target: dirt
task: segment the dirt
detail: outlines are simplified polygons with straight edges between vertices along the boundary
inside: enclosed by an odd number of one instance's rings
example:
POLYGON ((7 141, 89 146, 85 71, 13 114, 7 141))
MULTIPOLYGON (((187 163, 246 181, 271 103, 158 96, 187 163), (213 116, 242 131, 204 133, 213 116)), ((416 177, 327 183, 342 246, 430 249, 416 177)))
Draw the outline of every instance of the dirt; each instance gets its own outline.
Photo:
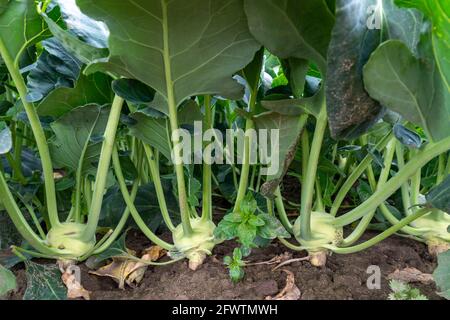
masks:
MULTIPOLYGON (((279 271, 273 272, 271 266, 263 265, 247 267, 244 281, 233 286, 228 277, 227 270, 221 262, 224 256, 232 252, 234 246, 231 242, 216 247, 213 256, 208 258, 205 264, 195 272, 188 269, 186 261, 162 267, 149 267, 143 280, 139 286, 122 290, 117 289, 117 285, 112 279, 99 277, 89 274, 86 266, 82 265, 82 285, 92 293, 92 299, 110 299, 119 300, 123 299, 140 300, 169 299, 187 300, 192 299, 208 299, 219 300, 237 299, 260 300, 268 296, 274 296, 282 290, 286 283, 286 273, 279 271)), ((424 245, 405 238, 393 237, 372 248, 358 254, 348 255, 333 255, 328 259, 327 266, 320 269, 313 267, 307 262, 298 262, 284 268, 294 272, 297 285, 302 294, 301 299, 308 300, 336 299, 343 300, 386 300, 390 292, 387 276, 397 269, 413 267, 425 273, 432 273, 436 265, 436 261, 428 253, 424 245), (366 285, 368 277, 367 270, 370 265, 380 266, 382 275, 381 290, 369 290, 366 285)), ((255 250, 249 259, 253 262, 266 261, 289 250, 276 242, 267 248, 255 250)), ((152 244, 138 232, 130 232, 127 241, 129 247, 135 250, 143 250, 152 244)), ((24 270, 15 270, 18 278, 19 289, 10 299, 21 299, 26 283, 24 270)), ((415 284, 412 286, 418 288, 430 299, 439 299, 434 285, 424 285, 415 284)), ((295 253, 294 258, 301 257, 305 253, 295 253)), ((367 239, 375 234, 370 232, 364 237, 367 239)))

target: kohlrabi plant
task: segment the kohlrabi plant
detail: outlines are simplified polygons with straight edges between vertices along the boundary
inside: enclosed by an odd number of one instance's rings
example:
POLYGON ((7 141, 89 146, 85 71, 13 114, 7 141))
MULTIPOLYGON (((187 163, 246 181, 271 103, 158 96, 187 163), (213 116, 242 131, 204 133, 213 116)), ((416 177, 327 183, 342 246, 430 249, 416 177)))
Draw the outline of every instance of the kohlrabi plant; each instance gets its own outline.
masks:
MULTIPOLYGON (((104 22, 110 30, 109 45, 110 55, 105 59, 96 61, 88 66, 87 72, 103 71, 113 74, 117 77, 137 80, 153 89, 157 92, 158 101, 152 105, 167 121, 168 128, 161 131, 163 142, 158 145, 153 144, 147 149, 146 155, 149 161, 154 161, 156 157, 155 152, 161 144, 167 145, 167 137, 170 137, 168 150, 170 154, 166 154, 173 163, 176 176, 177 194, 181 219, 181 224, 172 228, 173 245, 170 249, 187 257, 190 261, 190 267, 194 269, 200 265, 216 244, 213 235, 215 225, 212 220, 211 179, 211 167, 206 160, 203 169, 203 194, 202 213, 199 217, 194 207, 190 204, 185 172, 186 159, 192 159, 192 154, 183 154, 181 146, 183 138, 179 114, 180 107, 193 96, 203 96, 204 108, 203 121, 205 128, 210 128, 214 117, 211 95, 218 95, 229 98, 240 98, 243 94, 243 88, 231 77, 250 63, 260 46, 249 33, 242 0, 208 2, 202 1, 189 2, 181 1, 153 1, 136 3, 131 0, 113 4, 109 1, 89 1, 81 0, 76 2, 83 12, 93 18, 104 22)), ((152 173, 152 179, 158 184, 158 167, 152 164, 156 171, 152 173)), ((129 198, 122 182, 122 190, 125 198, 129 198)), ((156 125, 154 121, 147 119, 148 126, 156 125)), ((164 200, 161 194, 160 203, 163 207, 164 200)), ((150 236, 144 225, 139 225, 150 236)), ((146 130, 152 129, 143 125, 146 130)))
MULTIPOLYGON (((234 283, 243 279, 246 260, 254 249, 266 247, 275 239, 294 251, 307 251, 310 264, 323 267, 330 253, 349 254, 365 250, 396 233, 425 243, 432 254, 439 254, 438 285, 447 297, 445 266, 450 242, 450 68, 448 57, 450 39, 449 2, 444 0, 161 0, 0 0, 0 218, 10 219, 19 235, 5 242, 6 233, 0 228, 0 250, 14 244, 13 250, 21 260, 38 257, 73 263, 100 257, 102 261, 112 258, 159 266, 187 259, 191 269, 196 270, 221 242, 234 241, 238 247, 223 260, 234 283), (131 255, 125 246, 127 228, 137 228, 162 252, 171 258, 163 261, 143 261, 131 255), (374 238, 362 240, 368 229, 380 231, 374 238), (289 186, 291 179, 300 185, 289 186)), ((0 265, 0 296, 17 286, 10 272, 0 265)), ((395 284, 393 298, 421 297, 410 288, 395 284)))
MULTIPOLYGON (((286 61, 286 72, 293 92, 288 100, 265 99, 263 106, 277 113, 296 117, 300 123, 306 115, 315 120, 315 127, 312 140, 303 132, 300 146, 303 158, 302 187, 300 216, 292 225, 282 208, 277 211, 281 219, 302 246, 296 246, 282 240, 289 247, 296 250, 309 250, 311 262, 315 265, 324 265, 327 251, 342 253, 357 252, 373 245, 434 210, 425 206, 404 218, 375 238, 360 244, 352 246, 363 234, 380 206, 431 160, 448 152, 450 147, 449 132, 440 124, 449 118, 448 91, 445 86, 448 69, 437 56, 429 55, 429 64, 415 66, 407 76, 405 69, 389 69, 384 72, 379 71, 392 65, 399 66, 406 62, 392 47, 392 57, 398 59, 398 63, 388 63, 391 57, 385 53, 386 47, 401 46, 410 56, 409 60, 416 59, 409 49, 419 55, 422 49, 430 51, 431 30, 423 32, 423 15, 417 11, 397 8, 392 1, 383 1, 382 22, 380 28, 368 28, 365 17, 368 5, 375 5, 377 1, 336 1, 336 16, 330 3, 325 1, 265 1, 247 0, 245 6, 252 34, 272 53, 286 61), (315 184, 319 161, 328 125, 334 138, 355 139, 380 120, 385 111, 385 107, 390 108, 414 123, 423 127, 429 139, 399 171, 395 176, 389 177, 397 145, 394 133, 388 133, 375 144, 364 159, 352 167, 351 172, 336 194, 330 212, 325 212, 322 205, 315 206, 323 210, 314 210, 314 202, 323 198, 315 184), (345 214, 340 215, 339 209, 347 194, 362 175, 371 168, 375 153, 382 155, 382 169, 377 181, 372 180, 373 194, 364 202, 345 214), (320 72, 322 80, 320 87, 312 97, 304 95, 305 80, 312 63, 320 72), (411 91, 414 85, 423 87, 426 82, 438 88, 433 99, 428 93, 411 91), (358 225, 349 236, 345 237, 343 227, 359 221, 358 225), (431 105, 439 111, 429 113, 425 110, 431 105), (399 98, 397 87, 404 87, 404 94, 399 98), (412 98, 415 108, 406 110, 412 98), (435 75, 433 79, 426 80, 427 72, 435 75), (414 32, 402 32, 407 26, 414 32), (432 72, 436 67, 441 73, 432 72), (274 28, 282 24, 285 28, 274 28), (427 113, 427 119, 420 116, 427 113)), ((432 223, 433 227, 440 230, 440 223, 432 223)))
MULTIPOLYGON (((73 47, 81 43, 85 53, 106 52, 99 42, 96 47, 74 36, 75 30, 65 22, 65 14, 59 6, 38 5, 33 1, 9 1, 1 8, 0 19, 0 54, 8 72, 9 88, 8 102, 18 109, 17 113, 24 112, 25 121, 20 122, 20 117, 10 118, 10 128, 2 132, 2 145, 7 146, 2 152, 10 161, 12 169, 8 177, 3 169, 0 175, 0 200, 20 234, 36 252, 28 252, 35 256, 74 260, 83 260, 98 250, 111 233, 107 233, 103 239, 97 243, 96 238, 103 197, 106 188, 111 158, 123 102, 120 97, 112 98, 108 76, 98 75, 88 78, 81 74, 84 64, 80 59, 82 55, 74 56, 64 46, 73 47), (27 200, 7 184, 16 181, 24 186, 28 181, 22 175, 22 151, 25 144, 23 130, 30 128, 40 158, 45 198, 43 203, 37 199, 27 200), (72 206, 67 216, 63 218, 59 211, 54 168, 61 164, 75 176, 72 206), (35 64, 28 65, 25 56, 33 52, 37 55, 38 45, 42 53, 35 64), (44 116, 52 116, 58 119, 45 128, 44 116), (45 76, 48 83, 39 82, 38 78, 45 76), (42 226, 42 216, 45 220, 47 233, 42 226), (91 184, 89 177, 96 176, 95 182, 91 184), (90 83, 94 87, 86 89, 86 83, 90 83), (31 217, 31 226, 24 209, 31 217), (54 136, 49 139, 49 128, 54 136), (97 171, 93 165, 97 161, 97 171), (84 81, 83 89, 79 88, 84 81), (112 101, 112 106, 107 105, 112 101)), ((100 39, 103 30, 97 28, 92 31, 100 39)), ((89 36, 82 28, 87 26, 80 24, 78 30, 89 36)), ((79 16, 81 20, 89 21, 87 17, 79 16)))

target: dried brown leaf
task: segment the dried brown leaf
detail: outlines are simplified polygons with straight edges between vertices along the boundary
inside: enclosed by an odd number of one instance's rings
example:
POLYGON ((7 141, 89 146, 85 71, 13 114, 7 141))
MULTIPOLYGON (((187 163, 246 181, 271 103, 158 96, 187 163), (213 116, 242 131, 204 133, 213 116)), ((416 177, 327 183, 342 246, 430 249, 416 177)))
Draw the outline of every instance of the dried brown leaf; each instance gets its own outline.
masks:
MULTIPOLYGON (((144 251, 143 256, 139 259, 143 261, 136 261, 121 257, 113 258, 113 262, 95 271, 91 271, 90 273, 102 277, 109 277, 115 280, 119 285, 119 289, 125 289, 125 284, 131 286, 139 284, 143 279, 149 265, 144 262, 154 262, 166 255, 166 251, 158 246, 154 246, 144 251)), ((128 250, 128 254, 135 255, 135 252, 128 250)))
POLYGON ((299 300, 301 296, 301 292, 295 283, 295 278, 294 274, 290 271, 285 269, 281 270, 287 274, 286 287, 277 295, 274 297, 267 296, 265 300, 299 300))
POLYGON ((392 273, 388 275, 388 279, 391 280, 396 280, 401 281, 407 283, 415 283, 420 282, 418 283, 428 284, 433 282, 433 276, 430 274, 426 274, 415 268, 406 268, 402 270, 397 269, 392 273))

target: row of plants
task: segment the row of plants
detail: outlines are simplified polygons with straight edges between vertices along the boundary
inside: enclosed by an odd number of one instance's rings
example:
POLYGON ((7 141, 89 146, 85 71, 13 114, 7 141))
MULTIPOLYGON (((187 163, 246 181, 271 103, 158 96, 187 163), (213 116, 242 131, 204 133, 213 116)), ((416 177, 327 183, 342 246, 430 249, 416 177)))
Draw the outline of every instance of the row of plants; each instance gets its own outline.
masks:
MULTIPOLYGON (((312 266, 325 266, 328 254, 353 254, 369 248, 396 233, 426 243, 431 253, 447 255, 450 241, 450 107, 449 24, 450 6, 445 0, 236 0, 68 1, 0 0, 0 247, 11 246, 18 258, 2 259, 0 279, 13 276, 7 269, 25 259, 28 268, 37 268, 29 260, 34 257, 81 263, 95 256, 99 261, 118 256, 136 260, 121 244, 128 227, 137 228, 156 245, 169 252, 169 262, 144 262, 155 266, 187 259, 191 269, 196 270, 222 241, 236 240, 240 246, 225 261, 235 282, 244 277, 245 260, 254 248, 266 246, 276 239, 293 251, 307 251, 312 266), (269 141, 271 156, 259 153, 259 159, 251 159, 259 144, 255 136, 246 134, 240 149, 228 148, 221 138, 230 130, 279 130, 279 140, 269 141), (192 142, 181 133, 197 135, 196 123, 215 132, 190 152, 183 152, 182 146, 192 142), (283 198, 283 179, 288 176, 301 184, 297 200, 283 198), (267 174, 267 157, 280 164, 278 172, 267 174), (369 228, 380 233, 369 241, 359 241, 369 228), (219 215, 218 201, 229 204, 225 216, 219 215), (173 241, 164 241, 160 234, 170 232, 173 241), (227 161, 216 161, 221 148, 227 161)), ((439 277, 442 291, 450 289, 450 278, 439 277)), ((0 286, 0 295, 12 289, 0 286)))

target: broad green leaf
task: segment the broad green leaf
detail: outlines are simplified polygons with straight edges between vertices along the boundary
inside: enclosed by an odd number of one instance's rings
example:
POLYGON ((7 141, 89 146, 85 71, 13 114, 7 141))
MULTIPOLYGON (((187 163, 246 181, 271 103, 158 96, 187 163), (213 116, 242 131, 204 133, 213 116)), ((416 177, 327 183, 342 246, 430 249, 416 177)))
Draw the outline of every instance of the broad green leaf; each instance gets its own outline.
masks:
POLYGON ((418 47, 423 30, 424 17, 423 14, 416 10, 411 9, 399 8, 396 4, 396 0, 382 0, 382 13, 383 23, 382 27, 383 35, 383 40, 394 39, 403 41, 416 55, 418 52, 418 47))
POLYGON ((134 1, 128 0, 113 2, 106 0, 78 0, 77 3, 84 13, 97 20, 104 21, 111 32, 109 40, 110 56, 108 61, 91 66, 90 70, 107 70, 124 77, 136 79, 152 87, 168 101, 170 96, 177 107, 190 96, 206 94, 215 94, 238 99, 242 97, 242 88, 232 78, 233 74, 243 68, 249 63, 260 46, 250 35, 241 0, 194 0, 190 1, 178 0, 138 0, 134 1))
POLYGON ((0 155, 2 155, 6 154, 10 152, 13 146, 11 130, 10 131, 9 127, 4 127, 6 128, 0 129, 0 155))
POLYGON ((440 291, 439 294, 446 299, 450 300, 450 251, 446 251, 448 252, 443 253, 438 256, 438 266, 434 272, 433 277, 440 291))
POLYGON ((67 50, 85 64, 107 57, 109 52, 106 45, 106 40, 108 36, 107 29, 100 23, 93 20, 81 13, 76 5, 74 0, 56 0, 55 2, 61 9, 63 19, 67 25, 67 30, 62 27, 50 17, 44 13, 42 15, 52 33, 64 46, 67 50))
POLYGON ((50 145, 50 151, 56 167, 61 168, 67 168, 76 171, 81 161, 82 163, 82 171, 83 175, 92 174, 96 174, 96 169, 93 163, 97 160, 100 155, 102 143, 96 140, 95 137, 103 136, 109 116, 109 108, 96 105, 88 105, 84 107, 77 108, 62 117, 51 125, 54 132, 55 136, 50 145))
POLYGON ((379 103, 371 98, 365 90, 362 80, 363 68, 372 53, 384 39, 398 39, 404 41, 410 49, 415 51, 420 38, 422 23, 422 15, 414 10, 399 9, 393 4, 393 0, 385 0, 381 1, 373 0, 337 0, 336 5, 336 21, 328 53, 328 73, 326 81, 327 85, 327 104, 331 133, 336 138, 351 139, 357 137, 377 122, 383 114, 385 110, 379 103), (373 8, 374 12, 367 9, 373 8))
POLYGON ((27 260, 26 265, 27 288, 23 297, 23 300, 67 300, 67 289, 64 285, 61 279, 61 273, 57 265, 41 265, 27 260))
POLYGON ((423 12, 427 18, 431 20, 432 24, 432 38, 433 36, 432 44, 439 71, 443 79, 448 90, 450 90, 450 60, 448 57, 450 50, 450 2, 447 0, 395 0, 397 5, 412 8, 416 8, 423 12))
POLYGON ((41 116, 50 116, 55 118, 59 118, 74 109, 89 104, 97 104, 102 105, 110 103, 112 101, 111 80, 109 76, 100 73, 96 73, 88 76, 81 75, 76 83, 74 88, 59 88, 50 93, 45 99, 41 101, 37 108, 38 114, 41 116))
POLYGON ((437 69, 437 65, 431 61, 425 61, 414 56, 410 49, 403 42, 396 40, 391 40, 382 44, 373 54, 364 68, 364 81, 366 89, 373 98, 388 108, 400 114, 409 121, 422 127, 431 139, 437 141, 445 138, 450 134, 448 127, 450 116, 450 92, 443 82, 437 69))
POLYGON ((16 278, 12 272, 1 265, 0 266, 0 297, 4 296, 5 295, 11 291, 15 290, 17 286, 16 282, 16 278))
POLYGON ((9 54, 11 58, 17 61, 21 53, 23 53, 26 48, 40 41, 48 35, 47 27, 39 15, 36 8, 36 4, 34 0, 10 0, 5 9, 5 2, 1 3, 2 10, 0 13, 0 37, 4 42, 9 54))
POLYGON ((27 79, 28 94, 26 99, 30 102, 36 102, 41 100, 54 90, 61 87, 73 88, 80 74, 82 66, 81 62, 66 51, 59 41, 54 38, 43 41, 42 43, 44 50, 35 64, 28 68, 29 72, 27 79))
MULTIPOLYGON (((262 158, 266 163, 270 159, 276 159, 274 163, 269 164, 265 167, 275 166, 273 167, 279 166, 272 172, 267 176, 266 183, 262 186, 261 191, 266 197, 271 197, 279 185, 295 157, 296 150, 301 133, 303 129, 302 124, 298 116, 286 116, 276 113, 271 112, 269 113, 265 113, 254 118, 256 126, 258 130, 267 130, 268 134, 267 146, 270 146, 267 156, 262 158), (271 134, 272 130, 277 130, 278 134, 278 141, 272 141, 271 134)), ((259 142, 265 144, 265 141, 259 142)))
POLYGON ((308 60, 317 64, 324 75, 326 72, 326 57, 332 29, 334 24, 334 17, 324 0, 245 0, 245 9, 249 22, 250 29, 255 38, 260 42, 272 53, 283 59, 294 58, 308 60))
POLYGON ((445 180, 442 183, 431 190, 426 196, 428 206, 441 210, 450 214, 450 175, 449 174, 445 180))

